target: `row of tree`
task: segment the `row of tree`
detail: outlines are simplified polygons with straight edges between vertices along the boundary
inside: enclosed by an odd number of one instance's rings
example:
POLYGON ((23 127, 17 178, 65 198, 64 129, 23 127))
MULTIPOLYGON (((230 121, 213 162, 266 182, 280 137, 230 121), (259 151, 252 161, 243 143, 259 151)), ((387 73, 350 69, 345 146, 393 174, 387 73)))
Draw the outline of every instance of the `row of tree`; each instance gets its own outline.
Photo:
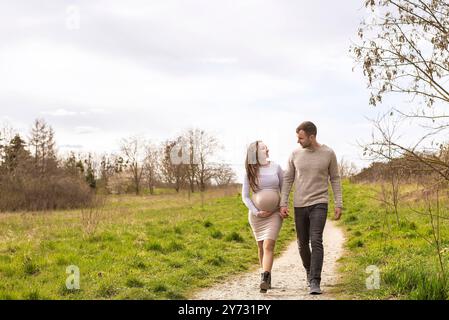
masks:
POLYGON ((221 162, 213 161, 221 147, 216 137, 200 129, 188 129, 174 139, 168 139, 159 145, 136 136, 121 140, 120 156, 103 156, 100 166, 100 174, 110 193, 118 193, 123 192, 119 187, 124 185, 121 181, 125 180, 132 181, 127 190, 131 188, 138 195, 141 191, 142 187, 146 187, 152 195, 156 186, 171 187, 178 192, 182 189, 186 189, 190 192, 203 191, 210 186, 224 186, 235 182, 236 175, 229 165, 221 162))
POLYGON ((375 182, 388 181, 397 176, 401 183, 415 183, 419 181, 421 183, 427 182, 429 184, 439 180, 440 177, 436 170, 444 170, 449 164, 449 144, 447 144, 442 146, 438 152, 418 152, 416 156, 405 154, 396 158, 393 157, 386 161, 373 161, 367 168, 363 168, 360 172, 350 177, 351 181, 356 182, 375 182), (426 162, 433 162, 435 167, 431 168, 426 162), (444 162, 445 166, 439 165, 444 162))
POLYGON ((11 210, 28 209, 33 210, 84 207, 91 203, 93 196, 96 192, 107 193, 125 193, 132 192, 138 195, 146 188, 153 195, 156 187, 174 188, 178 192, 183 189, 193 192, 204 191, 211 186, 224 186, 235 182, 236 175, 230 166, 221 162, 213 161, 222 147, 214 136, 202 130, 190 128, 174 139, 167 140, 160 144, 156 144, 141 137, 133 136, 121 140, 119 154, 76 153, 72 151, 64 156, 59 156, 56 147, 54 130, 43 119, 36 119, 26 140, 7 125, 0 129, 0 210, 11 210))
POLYGON ((37 120, 31 129, 29 138, 27 142, 10 128, 2 128, 0 138, 0 211, 11 210, 46 210, 62 208, 75 208, 89 205, 93 197, 92 191, 82 178, 60 165, 55 150, 54 130, 43 121, 37 120))

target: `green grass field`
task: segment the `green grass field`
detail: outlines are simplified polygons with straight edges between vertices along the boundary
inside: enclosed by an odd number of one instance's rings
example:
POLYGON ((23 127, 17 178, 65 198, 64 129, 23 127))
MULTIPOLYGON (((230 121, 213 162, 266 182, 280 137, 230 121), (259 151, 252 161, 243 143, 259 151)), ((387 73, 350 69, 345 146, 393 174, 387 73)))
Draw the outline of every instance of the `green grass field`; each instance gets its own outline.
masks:
MULTIPOLYGON (((340 260, 340 271, 343 275, 343 282, 333 290, 340 298, 349 299, 449 299, 449 287, 438 277, 439 267, 439 261, 436 248, 426 240, 432 240, 432 230, 429 217, 425 215, 417 214, 414 210, 424 211, 425 203, 419 196, 403 196, 417 188, 409 185, 402 188, 403 199, 400 203, 399 214, 399 226, 394 213, 390 212, 386 215, 385 210, 375 198, 379 197, 380 189, 379 185, 373 185, 351 184, 345 181, 344 186, 345 211, 344 216, 340 224, 346 232, 347 239, 345 256, 340 260), (366 279, 370 274, 365 272, 369 265, 377 266, 381 280, 379 289, 367 290, 366 279)), ((444 267, 449 270, 449 221, 441 219, 440 224, 441 249, 444 267)), ((441 215, 448 217, 448 211, 449 201, 446 194, 440 205, 441 215)))
MULTIPOLYGON (((0 299, 178 299, 189 298, 193 290, 211 285, 216 281, 250 269, 254 271, 258 264, 257 249, 247 218, 247 210, 240 198, 239 189, 207 191, 202 197, 197 193, 189 196, 160 190, 153 196, 108 196, 104 210, 91 214, 77 210, 49 212, 0 213, 0 299), (66 285, 66 268, 70 265, 78 266, 80 273, 80 290, 67 290, 66 285)), ((415 214, 407 207, 419 208, 423 206, 421 199, 412 198, 402 204, 399 214, 399 226, 393 213, 386 214, 377 197, 379 193, 379 185, 353 184, 343 181, 345 210, 340 225, 345 231, 347 240, 345 253, 338 266, 343 279, 332 291, 338 298, 351 299, 448 299, 449 290, 438 277, 438 261, 435 248, 422 237, 431 238, 431 230, 428 217, 415 214), (364 284, 368 275, 365 271, 370 264, 380 269, 380 289, 368 290, 364 284)), ((293 218, 289 218, 284 223, 276 249, 277 254, 295 237, 293 218)), ((445 266, 448 265, 449 230, 447 221, 441 221, 442 252, 445 266)), ((446 197, 441 210, 447 212, 449 202, 446 197)), ((333 215, 333 205, 329 209, 329 218, 333 215)), ((407 186, 404 192, 412 191, 413 186, 407 186)))
MULTIPOLYGON (((193 194, 189 200, 186 194, 179 195, 159 190, 155 196, 109 196, 104 210, 92 215, 91 219, 79 210, 29 213, 0 213, 0 299, 179 299, 188 298, 192 290, 213 284, 214 281, 251 268, 258 265, 257 246, 248 223, 247 210, 241 200, 238 189, 231 190, 207 192, 202 200, 199 194, 193 194), (66 289, 66 268, 70 265, 78 266, 80 273, 80 290, 70 290, 66 289), (96 229, 91 226, 99 223, 96 229)), ((285 222, 278 242, 277 253, 295 237, 292 219, 285 222)))

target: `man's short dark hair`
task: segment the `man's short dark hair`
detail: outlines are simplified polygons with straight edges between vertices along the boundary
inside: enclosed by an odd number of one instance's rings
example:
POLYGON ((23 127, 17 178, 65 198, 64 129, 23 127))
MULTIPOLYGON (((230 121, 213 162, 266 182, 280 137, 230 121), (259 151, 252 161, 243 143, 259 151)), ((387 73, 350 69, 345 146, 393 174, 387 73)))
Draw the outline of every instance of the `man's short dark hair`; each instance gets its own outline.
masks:
POLYGON ((296 133, 300 133, 298 132, 302 130, 307 134, 307 136, 313 135, 316 136, 317 134, 317 127, 313 123, 309 121, 305 121, 298 126, 296 130, 296 133))

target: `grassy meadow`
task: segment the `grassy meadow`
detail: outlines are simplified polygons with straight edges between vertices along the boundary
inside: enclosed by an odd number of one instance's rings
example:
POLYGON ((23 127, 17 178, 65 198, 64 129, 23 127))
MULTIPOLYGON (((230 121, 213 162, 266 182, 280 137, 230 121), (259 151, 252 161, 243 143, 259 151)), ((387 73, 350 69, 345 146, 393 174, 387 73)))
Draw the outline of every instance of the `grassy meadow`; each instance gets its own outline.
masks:
MULTIPOLYGON (((257 270, 258 262, 256 245, 247 220, 247 211, 241 200, 239 188, 208 191, 201 196, 198 192, 191 195, 184 193, 177 194, 169 190, 157 190, 156 195, 130 196, 107 196, 105 205, 98 211, 72 210, 48 212, 20 212, 0 214, 0 299, 182 299, 191 297, 194 290, 211 285, 217 281, 248 270, 257 270), (80 269, 80 290, 66 289, 66 267, 74 264, 80 269)), ((331 290, 339 299, 448 299, 449 289, 438 277, 439 262, 435 247, 431 244, 432 230, 428 216, 415 213, 410 209, 419 210, 426 206, 413 185, 402 187, 399 216, 386 211, 379 200, 380 184, 354 184, 344 180, 343 185, 345 210, 340 225, 346 233, 345 255, 339 260, 340 283, 331 290), (380 289, 367 290, 365 282, 368 275, 365 271, 370 264, 380 269, 380 289)), ((289 218, 284 223, 277 246, 277 254, 295 238, 293 218, 289 218)), ((440 220, 441 251, 444 267, 448 266, 449 231, 448 220, 440 220)), ((447 194, 442 200, 440 211, 447 213, 449 201, 447 194)), ((333 215, 333 205, 329 209, 329 218, 333 215)))
MULTIPOLYGON (((449 287, 438 276, 440 269, 440 262, 431 223, 430 216, 425 214, 427 204, 417 185, 409 185, 401 186, 398 216, 390 210, 386 211, 381 201, 376 200, 380 198, 381 189, 379 184, 353 184, 345 182, 343 188, 343 193, 345 209, 344 216, 339 224, 344 228, 347 240, 346 245, 346 254, 340 261, 340 271, 343 277, 342 282, 333 290, 341 299, 415 299, 446 300, 449 296, 449 287), (365 272, 366 268, 371 265, 376 266, 380 272, 380 289, 367 290, 366 279, 370 274, 365 272)), ((441 194, 441 202, 439 206, 440 216, 446 216, 439 221, 434 217, 433 223, 435 227, 440 224, 439 236, 441 240, 440 251, 444 268, 447 272, 449 265, 449 225, 448 216, 449 202, 448 191, 441 194)), ((437 211, 436 201, 431 205, 434 215, 437 211)))
MULTIPOLYGON (((0 299, 187 299, 194 289, 210 285, 215 281, 258 266, 257 247, 247 220, 247 210, 240 198, 240 188, 222 190, 212 190, 202 194, 176 194, 167 190, 158 190, 154 196, 108 196, 103 209, 93 212, 78 210, 44 212, 0 213, 0 299), (70 265, 78 266, 80 273, 80 290, 70 290, 66 289, 66 268, 70 265)), ((291 219, 286 221, 280 235, 277 252, 295 238, 293 223, 291 219)))

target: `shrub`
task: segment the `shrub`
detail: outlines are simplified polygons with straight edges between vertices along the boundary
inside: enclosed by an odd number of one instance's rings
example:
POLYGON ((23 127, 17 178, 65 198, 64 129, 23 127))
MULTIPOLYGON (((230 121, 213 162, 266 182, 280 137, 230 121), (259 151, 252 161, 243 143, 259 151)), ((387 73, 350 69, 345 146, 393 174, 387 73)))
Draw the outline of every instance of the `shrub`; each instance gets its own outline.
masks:
POLYGON ((33 261, 31 257, 27 256, 24 257, 23 265, 24 273, 28 275, 33 275, 38 273, 39 272, 39 268, 37 264, 33 261))
POLYGON ((222 237, 223 235, 221 231, 217 230, 213 230, 211 234, 212 238, 217 239, 223 238, 222 237))
POLYGON ((84 180, 79 177, 67 175, 62 171, 55 174, 43 177, 28 175, 16 176, 2 175, 0 178, 0 211, 9 211, 28 210, 33 211, 63 209, 69 209, 85 207, 91 204, 93 199, 93 193, 91 189, 84 180))
POLYGON ((233 232, 226 237, 226 241, 232 241, 239 242, 243 242, 244 240, 240 234, 234 231, 235 232, 233 232))
POLYGON ((134 288, 140 288, 144 287, 144 283, 142 281, 138 279, 133 277, 134 278, 131 278, 127 279, 126 284, 127 287, 134 288))

